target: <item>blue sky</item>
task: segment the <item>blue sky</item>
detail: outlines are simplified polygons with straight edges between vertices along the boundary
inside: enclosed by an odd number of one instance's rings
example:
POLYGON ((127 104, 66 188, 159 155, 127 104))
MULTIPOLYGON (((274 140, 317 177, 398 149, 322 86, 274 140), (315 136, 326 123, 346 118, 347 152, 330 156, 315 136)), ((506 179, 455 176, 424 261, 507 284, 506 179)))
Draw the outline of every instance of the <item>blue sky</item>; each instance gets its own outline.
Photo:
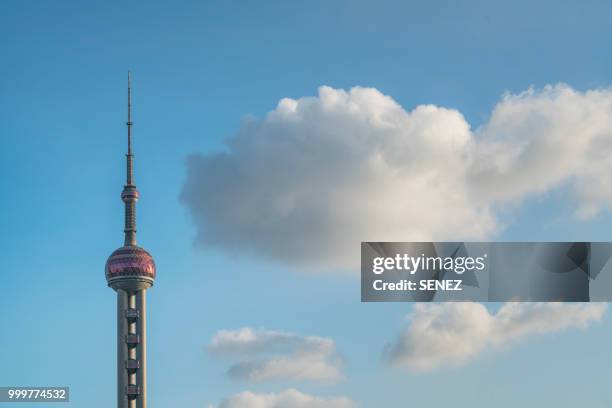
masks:
MULTIPOLYGON (((73 406, 95 408, 115 403, 115 295, 105 284, 103 270, 106 257, 122 243, 122 204, 119 198, 124 176, 126 70, 134 72, 134 123, 137 184, 142 196, 138 208, 139 242, 155 256, 159 277, 149 296, 149 399, 154 406, 207 406, 241 391, 278 392, 291 387, 312 395, 345 395, 365 407, 400 407, 408 404, 436 406, 607 406, 611 400, 608 371, 612 358, 606 351, 612 329, 608 316, 588 329, 532 337, 506 350, 486 353, 464 366, 434 373, 416 374, 384 366, 380 351, 401 331, 411 304, 360 304, 357 273, 300 273, 278 263, 193 244, 197 229, 179 197, 187 176, 187 155, 211 155, 227 149, 223 141, 237 132, 246 117, 263 118, 282 99, 317 95, 320 85, 347 90, 355 86, 374 87, 409 111, 422 103, 458 109, 473 129, 486 122, 502 94, 562 82, 579 91, 607 88, 612 84, 611 6, 605 2, 418 2, 211 2, 92 3, 8 1, 0 17, 0 173, 0 247, 2 252, 0 311, 0 385, 70 385, 73 406), (249 383, 227 378, 228 360, 207 354, 206 346, 217 331, 242 327, 262 328, 332 338, 347 364, 343 369, 346 380, 334 384, 288 381, 249 383)), ((612 218, 608 209, 585 221, 572 216, 576 205, 566 185, 526 199, 500 216, 505 227, 493 238, 503 240, 609 240, 612 218)))

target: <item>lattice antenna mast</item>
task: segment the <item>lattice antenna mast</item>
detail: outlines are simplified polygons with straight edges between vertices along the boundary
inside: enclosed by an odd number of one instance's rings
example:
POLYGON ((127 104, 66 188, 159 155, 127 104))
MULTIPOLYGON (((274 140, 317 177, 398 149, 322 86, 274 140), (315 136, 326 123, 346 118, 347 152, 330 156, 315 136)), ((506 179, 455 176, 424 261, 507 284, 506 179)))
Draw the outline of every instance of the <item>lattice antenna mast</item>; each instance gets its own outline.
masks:
POLYGON ((128 70, 128 97, 127 104, 128 108, 127 117, 127 123, 128 149, 126 154, 127 164, 127 169, 126 184, 124 187, 122 194, 122 199, 125 204, 125 226, 124 230, 125 234, 125 246, 134 246, 137 244, 136 237, 136 203, 139 197, 139 193, 136 188, 133 182, 134 175, 133 162, 133 157, 131 145, 132 139, 131 134, 132 124, 133 126, 131 115, 131 74, 128 70))

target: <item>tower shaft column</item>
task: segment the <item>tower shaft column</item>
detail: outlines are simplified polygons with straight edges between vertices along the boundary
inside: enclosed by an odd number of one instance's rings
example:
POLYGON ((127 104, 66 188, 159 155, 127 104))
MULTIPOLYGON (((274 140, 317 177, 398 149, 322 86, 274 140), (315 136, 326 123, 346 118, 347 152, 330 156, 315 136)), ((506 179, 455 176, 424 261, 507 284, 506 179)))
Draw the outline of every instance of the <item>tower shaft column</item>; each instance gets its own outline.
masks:
POLYGON ((126 387, 128 384, 128 373, 126 369, 125 364, 128 358, 128 350, 126 342, 126 336, 128 333, 128 322, 126 318, 126 311, 128 308, 128 294, 123 290, 119 289, 117 292, 117 408, 128 408, 128 401, 126 393, 126 387))
POLYGON ((140 317, 137 321, 137 326, 136 330, 140 337, 140 342, 136 350, 136 358, 139 362, 140 367, 137 371, 137 383, 140 388, 140 394, 136 401, 136 408, 146 408, 147 404, 147 380, 146 375, 147 369, 146 362, 146 290, 137 291, 135 297, 136 308, 139 312, 140 317))
POLYGON ((147 404, 146 399, 146 290, 131 291, 118 288, 117 296, 117 408, 146 408, 147 404))
MULTIPOLYGON (((128 363, 137 361, 137 349, 140 344, 135 344, 130 341, 128 343, 128 361, 126 361, 124 368, 128 373, 128 386, 134 386, 138 387, 136 373, 139 369, 128 369, 128 363)), ((128 321, 128 335, 134 336, 138 336, 137 329, 137 323, 132 317, 128 321)), ((130 310, 136 310, 135 293, 131 292, 128 295, 128 305, 130 310)), ((140 396, 128 395, 128 408, 136 408, 136 400, 140 396)), ((141 340, 138 338, 137 343, 141 340)), ((124 315, 124 319, 128 318, 124 315)))

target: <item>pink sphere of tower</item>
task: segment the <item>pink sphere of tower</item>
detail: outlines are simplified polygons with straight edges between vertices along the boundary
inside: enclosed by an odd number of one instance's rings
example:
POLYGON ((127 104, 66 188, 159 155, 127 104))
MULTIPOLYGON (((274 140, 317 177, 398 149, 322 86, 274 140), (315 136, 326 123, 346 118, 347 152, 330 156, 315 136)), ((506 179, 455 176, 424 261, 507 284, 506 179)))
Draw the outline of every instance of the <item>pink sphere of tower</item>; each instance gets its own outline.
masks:
POLYGON ((105 270, 106 280, 110 286, 121 281, 128 279, 145 282, 152 284, 156 276, 156 267, 152 256, 144 249, 138 246, 133 245, 120 247, 111 254, 106 263, 105 270))

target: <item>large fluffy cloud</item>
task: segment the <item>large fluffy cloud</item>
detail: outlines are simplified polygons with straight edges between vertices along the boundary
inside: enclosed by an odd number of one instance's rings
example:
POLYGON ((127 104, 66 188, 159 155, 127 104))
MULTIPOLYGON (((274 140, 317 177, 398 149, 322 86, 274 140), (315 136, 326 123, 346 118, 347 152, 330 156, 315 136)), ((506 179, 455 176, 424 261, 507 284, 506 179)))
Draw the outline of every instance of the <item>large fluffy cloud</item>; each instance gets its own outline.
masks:
POLYGON ((417 372, 429 371, 461 365, 474 358, 483 351, 509 345, 527 336, 552 332, 572 328, 583 328, 594 321, 600 320, 606 309, 606 303, 506 303, 495 314, 491 314, 481 303, 442 303, 440 304, 417 304, 409 320, 409 325, 403 330, 395 341, 387 347, 384 354, 388 363, 417 372))
POLYGON ((612 147, 612 90, 575 91, 564 84, 505 96, 495 107, 488 121, 473 131, 459 111, 425 104, 408 112, 390 97, 374 89, 357 87, 347 91, 321 86, 318 96, 283 100, 262 120, 246 121, 237 134, 228 140, 226 152, 208 155, 194 155, 188 159, 188 176, 181 195, 196 223, 198 244, 241 253, 248 252, 300 267, 323 269, 346 269, 358 265, 359 241, 471 240, 488 238, 500 228, 495 209, 506 203, 518 203, 527 196, 540 194, 563 185, 572 186, 577 216, 588 217, 612 205, 612 162, 605 157, 612 147))
POLYGON ((234 331, 223 330, 218 332, 212 339, 209 345, 209 351, 214 354, 239 359, 229 368, 228 373, 232 378, 258 382, 270 380, 306 380, 320 382, 334 382, 344 378, 341 371, 343 360, 338 354, 333 340, 326 338, 311 336, 304 337, 289 333, 266 330, 255 330, 251 328, 244 328, 234 331))
POLYGON ((218 408, 353 408, 357 405, 346 397, 332 397, 328 398, 318 397, 306 394, 293 389, 290 389, 279 393, 259 394, 251 392, 243 392, 232 396, 222 401, 218 408))

